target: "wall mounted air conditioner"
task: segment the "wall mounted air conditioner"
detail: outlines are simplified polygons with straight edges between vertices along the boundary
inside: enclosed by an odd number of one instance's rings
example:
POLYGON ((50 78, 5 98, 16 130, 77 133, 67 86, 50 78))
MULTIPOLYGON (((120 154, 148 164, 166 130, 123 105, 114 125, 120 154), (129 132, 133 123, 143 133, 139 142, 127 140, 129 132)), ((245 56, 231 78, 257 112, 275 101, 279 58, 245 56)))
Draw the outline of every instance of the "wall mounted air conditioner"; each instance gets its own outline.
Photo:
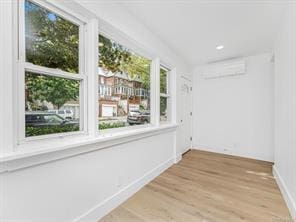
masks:
POLYGON ((218 63, 214 63, 206 66, 203 68, 203 74, 202 74, 204 79, 212 79, 229 77, 234 76, 241 75, 245 74, 246 68, 245 60, 239 59, 241 60, 232 60, 218 63))

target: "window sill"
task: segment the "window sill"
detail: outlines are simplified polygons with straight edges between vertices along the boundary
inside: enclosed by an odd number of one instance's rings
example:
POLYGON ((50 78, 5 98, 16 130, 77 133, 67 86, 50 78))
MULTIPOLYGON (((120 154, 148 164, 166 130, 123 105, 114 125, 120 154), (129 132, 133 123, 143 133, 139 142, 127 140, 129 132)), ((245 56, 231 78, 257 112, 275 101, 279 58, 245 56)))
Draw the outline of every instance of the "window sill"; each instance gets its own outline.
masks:
POLYGON ((0 156, 0 173, 18 170, 24 168, 49 162, 85 153, 106 148, 125 143, 144 138, 149 137, 163 133, 174 131, 178 126, 174 124, 168 124, 157 127, 149 127, 116 132, 107 134, 104 134, 97 137, 82 136, 75 138, 64 138, 58 141, 50 143, 45 143, 42 141, 37 141, 33 144, 25 144, 18 146, 15 152, 0 156))

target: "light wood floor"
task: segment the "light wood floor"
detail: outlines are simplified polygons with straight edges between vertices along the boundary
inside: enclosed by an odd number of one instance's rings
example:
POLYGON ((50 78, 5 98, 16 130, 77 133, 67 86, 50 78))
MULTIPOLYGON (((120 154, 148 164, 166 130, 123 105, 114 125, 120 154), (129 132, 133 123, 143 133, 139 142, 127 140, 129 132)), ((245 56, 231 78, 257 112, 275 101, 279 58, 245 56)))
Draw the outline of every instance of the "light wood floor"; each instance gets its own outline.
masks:
POLYGON ((215 221, 224 222, 237 222, 241 221, 264 222, 287 222, 292 221, 287 208, 281 195, 278 187, 272 175, 272 164, 267 162, 200 151, 189 151, 180 162, 167 170, 143 188, 124 203, 101 220, 101 222, 165 222, 169 221, 188 222, 210 222, 215 221))

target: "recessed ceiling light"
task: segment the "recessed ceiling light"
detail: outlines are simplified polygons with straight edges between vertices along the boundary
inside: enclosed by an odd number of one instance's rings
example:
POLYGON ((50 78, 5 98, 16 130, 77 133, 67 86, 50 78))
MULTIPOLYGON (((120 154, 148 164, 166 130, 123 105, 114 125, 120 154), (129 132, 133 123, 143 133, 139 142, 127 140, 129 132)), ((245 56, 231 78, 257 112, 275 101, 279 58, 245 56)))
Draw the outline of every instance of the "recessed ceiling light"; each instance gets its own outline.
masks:
POLYGON ((215 48, 218 50, 220 50, 224 48, 224 46, 222 45, 220 45, 215 48))

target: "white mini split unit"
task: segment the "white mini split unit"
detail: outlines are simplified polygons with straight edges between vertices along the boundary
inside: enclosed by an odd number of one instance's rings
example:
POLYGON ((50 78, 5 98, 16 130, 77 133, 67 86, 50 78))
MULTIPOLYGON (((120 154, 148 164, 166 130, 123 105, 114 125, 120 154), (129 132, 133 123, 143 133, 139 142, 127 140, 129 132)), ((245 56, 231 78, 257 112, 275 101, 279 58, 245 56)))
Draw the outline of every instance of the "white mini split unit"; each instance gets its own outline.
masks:
POLYGON ((204 79, 215 79, 229 77, 234 76, 241 75, 245 74, 246 69, 245 60, 230 60, 230 61, 215 63, 208 65, 203 68, 203 74, 202 74, 204 79))

